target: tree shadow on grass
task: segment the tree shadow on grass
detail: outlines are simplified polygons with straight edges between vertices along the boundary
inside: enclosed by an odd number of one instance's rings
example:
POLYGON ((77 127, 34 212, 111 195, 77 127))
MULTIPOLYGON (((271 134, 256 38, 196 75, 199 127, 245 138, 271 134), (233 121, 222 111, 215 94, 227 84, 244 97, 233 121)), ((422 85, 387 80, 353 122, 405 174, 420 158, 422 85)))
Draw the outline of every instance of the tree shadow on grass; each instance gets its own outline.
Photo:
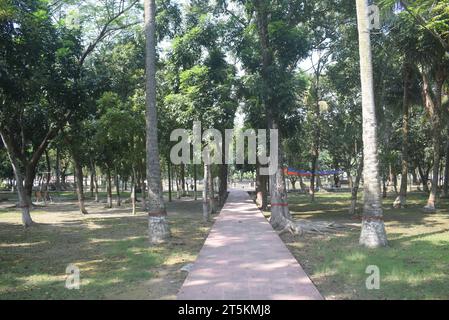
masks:
POLYGON ((449 228, 416 234, 390 231, 389 247, 377 249, 368 249, 358 246, 359 229, 335 236, 311 235, 304 238, 282 237, 294 255, 302 265, 322 294, 329 299, 447 299, 449 295, 447 288, 449 277, 447 270, 449 263, 449 228), (366 286, 366 280, 369 275, 365 270, 370 264, 380 268, 380 290, 368 290, 366 286))
MULTIPOLYGON (((350 203, 350 194, 343 194, 317 193, 315 202, 311 204, 309 195, 302 194, 289 196, 289 207, 292 214, 295 218, 314 220, 320 220, 333 221, 341 223, 353 223, 355 218, 349 215, 348 210, 350 203)), ((440 209, 434 214, 425 214, 422 209, 427 198, 426 193, 417 192, 409 193, 408 200, 408 206, 404 209, 395 209, 392 205, 395 199, 395 195, 391 195, 383 201, 384 218, 387 223, 396 223, 396 226, 409 227, 413 228, 417 224, 425 225, 429 227, 441 226, 446 224, 446 218, 449 219, 448 205, 447 200, 442 200, 440 204, 440 209)), ((362 199, 359 199, 358 204, 359 208, 358 213, 361 214, 363 205, 362 199)))
POLYGON ((55 223, 42 223, 25 231, 20 225, 9 223, 0 223, 0 299, 83 299, 102 298, 114 291, 151 278, 154 274, 154 270, 166 266, 177 269, 184 263, 182 259, 186 257, 195 257, 202 245, 211 224, 202 224, 200 204, 190 206, 190 211, 179 211, 168 217, 174 238, 164 245, 150 246, 147 236, 147 215, 108 215, 103 218, 97 214, 93 216, 83 216, 78 220, 71 215, 69 219, 55 223), (80 268, 81 284, 80 290, 69 290, 65 288, 66 268, 69 264, 74 264, 80 268), (179 259, 174 255, 179 255, 179 259))

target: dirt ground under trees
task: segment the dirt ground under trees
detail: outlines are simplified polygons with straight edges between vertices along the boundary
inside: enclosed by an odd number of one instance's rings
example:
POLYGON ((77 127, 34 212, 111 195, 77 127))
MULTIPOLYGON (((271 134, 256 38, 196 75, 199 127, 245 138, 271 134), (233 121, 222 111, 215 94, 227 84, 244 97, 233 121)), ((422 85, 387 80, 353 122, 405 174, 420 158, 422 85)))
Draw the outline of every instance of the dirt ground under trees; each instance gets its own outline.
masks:
POLYGON ((168 243, 158 246, 150 246, 147 239, 147 216, 141 209, 136 216, 132 215, 130 205, 126 204, 106 210, 104 203, 96 203, 88 199, 87 208, 90 214, 84 216, 79 213, 74 196, 65 194, 58 201, 32 210, 32 217, 37 224, 26 230, 21 226, 20 211, 11 208, 13 201, 0 202, 0 299, 174 299, 188 273, 180 270, 184 265, 194 262, 213 223, 202 223, 201 202, 186 198, 168 203, 169 221, 173 238, 168 243), (79 290, 69 290, 65 288, 66 268, 70 263, 80 268, 81 285, 79 290))

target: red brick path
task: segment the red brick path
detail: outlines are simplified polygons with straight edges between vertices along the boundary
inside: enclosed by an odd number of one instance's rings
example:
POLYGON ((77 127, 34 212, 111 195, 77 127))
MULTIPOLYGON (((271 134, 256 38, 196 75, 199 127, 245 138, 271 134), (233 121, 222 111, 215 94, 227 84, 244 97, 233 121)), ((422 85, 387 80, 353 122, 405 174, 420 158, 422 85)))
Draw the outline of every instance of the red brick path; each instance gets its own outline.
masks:
POLYGON ((272 300, 283 299, 296 300, 323 299, 318 291, 300 265, 295 259, 245 191, 237 190, 232 190, 225 205, 211 231, 191 271, 179 292, 177 298, 184 300, 272 300))

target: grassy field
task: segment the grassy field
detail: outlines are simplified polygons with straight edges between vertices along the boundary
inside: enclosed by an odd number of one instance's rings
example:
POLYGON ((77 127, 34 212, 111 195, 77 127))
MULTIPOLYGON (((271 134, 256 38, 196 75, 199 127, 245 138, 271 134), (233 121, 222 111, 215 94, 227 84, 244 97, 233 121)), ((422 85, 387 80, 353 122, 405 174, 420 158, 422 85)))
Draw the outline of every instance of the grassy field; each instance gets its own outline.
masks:
MULTIPOLYGON (((163 246, 151 247, 146 240, 147 220, 144 212, 132 217, 129 205, 109 209, 88 199, 87 204, 90 215, 82 216, 78 213, 75 194, 71 192, 57 194, 57 202, 32 211, 33 218, 39 224, 25 231, 20 224, 20 212, 9 207, 14 204, 14 199, 0 203, 0 299, 173 299, 185 278, 186 273, 180 271, 181 266, 194 261, 212 224, 201 223, 201 202, 185 198, 168 204, 169 218, 173 239, 163 246), (74 263, 81 271, 81 290, 65 289, 66 267, 74 263)), ((426 214, 421 211, 426 199, 423 193, 413 193, 408 196, 409 205, 406 210, 392 209, 393 195, 384 200, 385 219, 389 242, 389 247, 376 250, 363 249, 357 245, 360 232, 360 220, 348 215, 349 193, 317 193, 316 203, 311 204, 307 195, 289 194, 290 209, 296 219, 338 222, 346 227, 343 231, 333 234, 307 234, 301 238, 283 234, 282 238, 326 299, 449 299, 449 200, 443 200, 437 214, 426 214), (372 264, 380 268, 380 290, 367 290, 365 283, 368 276, 365 269, 372 264)))
POLYGON ((86 206, 91 214, 84 216, 78 214, 74 192, 58 194, 58 202, 32 211, 32 216, 37 225, 25 231, 20 224, 20 213, 14 209, 7 208, 4 201, 0 210, 0 299, 105 299, 124 298, 147 299, 173 299, 187 275, 179 269, 186 264, 194 261, 208 233, 211 223, 202 224, 201 203, 187 198, 168 204, 170 226, 173 237, 167 244, 151 247, 147 240, 147 221, 146 214, 142 212, 133 217, 129 205, 105 210, 104 205, 88 201, 86 206), (69 290, 65 288, 66 268, 69 264, 75 264, 80 270, 81 286, 79 290, 69 290))
POLYGON ((389 247, 376 250, 365 249, 358 246, 358 239, 360 232, 360 220, 350 217, 347 210, 349 206, 349 194, 318 193, 316 203, 311 204, 307 195, 289 195, 290 208, 295 218, 308 220, 333 221, 343 224, 347 228, 342 232, 330 235, 316 234, 308 234, 301 238, 287 235, 282 238, 321 292, 328 299, 449 299, 449 203, 446 199, 442 201, 440 210, 435 214, 425 214, 421 210, 426 201, 425 194, 415 193, 408 196, 409 208, 401 210, 392 208, 393 195, 384 200, 385 220, 389 241, 389 247), (378 266, 380 271, 380 290, 367 290, 365 283, 369 275, 365 272, 368 265, 378 266))
MULTIPOLYGON (((77 195, 75 191, 61 191, 57 192, 55 191, 51 191, 50 194, 54 199, 55 201, 62 200, 77 200, 77 195)), ((11 202, 17 200, 17 192, 1 191, 0 194, 0 202, 11 202)), ((120 194, 122 199, 129 198, 130 196, 130 191, 122 191, 120 194)), ((99 198, 105 200, 107 193, 103 191, 99 193, 99 198)), ((90 190, 86 190, 85 195, 86 199, 92 199, 90 190)), ((197 191, 197 196, 200 197, 201 186, 198 186, 197 191)), ((112 195, 114 200, 116 198, 116 192, 114 188, 112 195)), ((173 191, 172 194, 173 199, 177 198, 176 197, 176 191, 173 191)), ((193 191, 189 191, 189 196, 193 196, 193 191)), ((164 192, 164 196, 168 198, 168 192, 164 192)), ((137 196, 140 197, 140 193, 137 193, 137 196)))

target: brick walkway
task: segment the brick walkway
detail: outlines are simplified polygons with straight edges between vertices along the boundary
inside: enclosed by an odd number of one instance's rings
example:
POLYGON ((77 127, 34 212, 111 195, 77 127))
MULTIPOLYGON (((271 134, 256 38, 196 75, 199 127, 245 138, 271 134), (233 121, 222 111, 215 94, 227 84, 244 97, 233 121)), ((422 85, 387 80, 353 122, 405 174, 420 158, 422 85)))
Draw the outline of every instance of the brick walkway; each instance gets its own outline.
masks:
POLYGON ((212 229, 191 271, 176 298, 184 300, 282 300, 298 300, 323 299, 318 291, 302 268, 289 251, 245 191, 232 190, 226 203, 212 229))

